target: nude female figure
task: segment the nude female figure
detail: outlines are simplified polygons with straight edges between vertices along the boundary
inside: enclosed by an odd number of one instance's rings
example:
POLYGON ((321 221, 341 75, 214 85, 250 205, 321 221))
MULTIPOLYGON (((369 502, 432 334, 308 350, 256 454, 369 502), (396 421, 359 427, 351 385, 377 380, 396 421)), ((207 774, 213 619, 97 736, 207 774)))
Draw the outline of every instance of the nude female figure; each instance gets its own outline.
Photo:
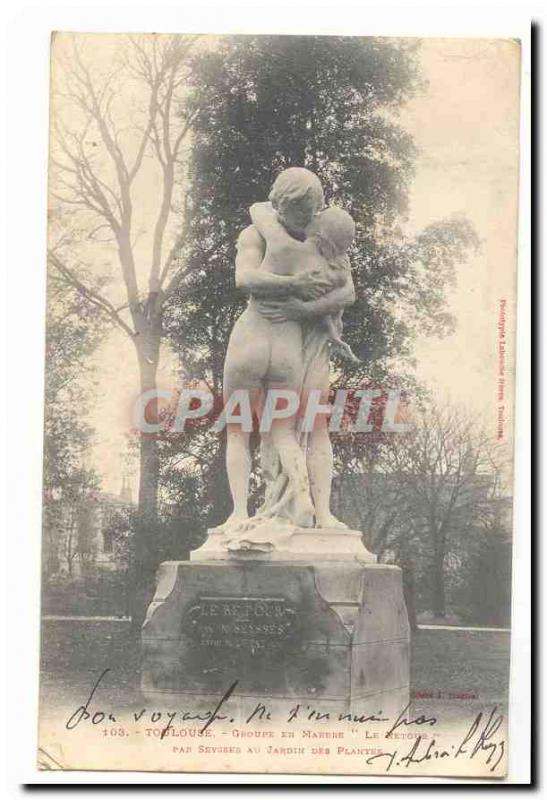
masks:
MULTIPOLYGON (((329 314, 336 314, 355 299, 351 279, 345 286, 333 289, 320 270, 308 270, 292 275, 277 275, 262 269, 266 243, 252 225, 241 232, 237 243, 236 284, 250 293, 249 305, 236 323, 231 335, 225 364, 224 391, 226 401, 235 390, 248 390, 256 409, 264 392, 271 388, 281 388, 301 392, 304 374, 304 323, 313 324, 329 314), (317 299, 305 301, 298 295, 317 299)), ((296 421, 292 418, 272 427, 271 435, 284 471, 297 491, 294 504, 293 523, 299 526, 344 527, 330 512, 330 493, 332 474, 332 452, 325 419, 310 434, 307 457, 299 445, 295 429, 296 421)), ((304 240, 307 226, 324 205, 322 188, 316 176, 303 168, 291 168, 280 175, 274 184, 270 198, 285 229, 297 239, 304 240)), ((248 517, 247 501, 251 462, 248 434, 237 425, 228 425, 227 470, 235 510, 225 525, 245 521, 248 517)), ((314 377, 317 387, 329 394, 328 354, 318 359, 314 377)))

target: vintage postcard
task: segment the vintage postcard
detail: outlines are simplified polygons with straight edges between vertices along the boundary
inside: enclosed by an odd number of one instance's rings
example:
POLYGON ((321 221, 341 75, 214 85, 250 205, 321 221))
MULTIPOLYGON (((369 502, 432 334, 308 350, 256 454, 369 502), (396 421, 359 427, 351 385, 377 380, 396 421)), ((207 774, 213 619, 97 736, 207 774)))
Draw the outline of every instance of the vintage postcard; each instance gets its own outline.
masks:
POLYGON ((51 39, 51 71, 42 573, 41 673, 38 762, 42 770, 111 770, 476 778, 500 779, 507 775, 511 614, 513 439, 519 162, 520 42, 513 39, 266 35, 105 34, 56 32, 51 39))

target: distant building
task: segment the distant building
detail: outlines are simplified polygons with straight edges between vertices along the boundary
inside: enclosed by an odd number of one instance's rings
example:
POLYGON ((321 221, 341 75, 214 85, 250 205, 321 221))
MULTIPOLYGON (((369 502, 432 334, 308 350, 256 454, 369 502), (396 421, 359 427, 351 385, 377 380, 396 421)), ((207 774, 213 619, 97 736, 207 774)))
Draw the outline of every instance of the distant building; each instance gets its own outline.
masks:
POLYGON ((134 506, 131 489, 124 475, 121 490, 119 495, 102 492, 96 494, 93 498, 94 507, 93 542, 93 560, 95 565, 107 569, 113 570, 120 568, 119 557, 115 545, 115 515, 127 516, 134 506))
POLYGON ((123 564, 116 542, 116 534, 123 526, 134 506, 130 485, 124 475, 120 495, 104 492, 93 492, 76 504, 68 507, 59 502, 55 524, 45 531, 44 544, 44 553, 47 574, 63 572, 75 577, 81 576, 90 567, 113 571, 121 568, 123 564))

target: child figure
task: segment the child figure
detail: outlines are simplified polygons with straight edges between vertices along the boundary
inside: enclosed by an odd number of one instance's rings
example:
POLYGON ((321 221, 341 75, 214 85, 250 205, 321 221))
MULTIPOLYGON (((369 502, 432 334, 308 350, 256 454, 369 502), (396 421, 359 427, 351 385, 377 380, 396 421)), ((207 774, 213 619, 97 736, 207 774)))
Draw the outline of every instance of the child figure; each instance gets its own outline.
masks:
MULTIPOLYGON (((330 284, 328 291, 342 286, 347 282, 350 271, 350 264, 347 250, 353 241, 355 233, 355 224, 350 215, 341 208, 334 206, 327 208, 315 217, 307 228, 305 242, 294 239, 283 226, 270 202, 254 203, 250 209, 250 215, 254 225, 266 242, 266 249, 264 261, 268 266, 268 271, 282 275, 291 275, 298 271, 320 271, 330 284)), ((333 349, 353 363, 360 363, 348 344, 341 339, 343 327, 342 319, 343 310, 333 314, 327 315, 324 320, 333 349)), ((309 296, 301 298, 311 300, 317 296, 309 296)))

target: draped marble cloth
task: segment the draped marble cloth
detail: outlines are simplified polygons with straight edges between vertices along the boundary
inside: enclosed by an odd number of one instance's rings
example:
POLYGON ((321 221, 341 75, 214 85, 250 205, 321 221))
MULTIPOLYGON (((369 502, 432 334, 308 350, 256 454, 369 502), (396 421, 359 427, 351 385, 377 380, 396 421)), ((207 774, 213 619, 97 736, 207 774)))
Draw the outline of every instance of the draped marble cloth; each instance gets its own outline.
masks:
MULTIPOLYGON (((268 551, 290 538, 297 525, 293 521, 295 489, 282 467, 280 458, 269 434, 261 434, 260 459, 266 486, 264 502, 254 517, 235 526, 224 529, 225 537, 229 549, 234 550, 257 549, 268 551)), ((312 325, 305 325, 303 332, 303 376, 300 394, 305 396, 312 389, 324 389, 329 374, 329 334, 325 322, 321 320, 312 325)), ((308 433, 300 430, 301 418, 298 419, 296 434, 300 445, 305 454, 307 448, 308 433)))

